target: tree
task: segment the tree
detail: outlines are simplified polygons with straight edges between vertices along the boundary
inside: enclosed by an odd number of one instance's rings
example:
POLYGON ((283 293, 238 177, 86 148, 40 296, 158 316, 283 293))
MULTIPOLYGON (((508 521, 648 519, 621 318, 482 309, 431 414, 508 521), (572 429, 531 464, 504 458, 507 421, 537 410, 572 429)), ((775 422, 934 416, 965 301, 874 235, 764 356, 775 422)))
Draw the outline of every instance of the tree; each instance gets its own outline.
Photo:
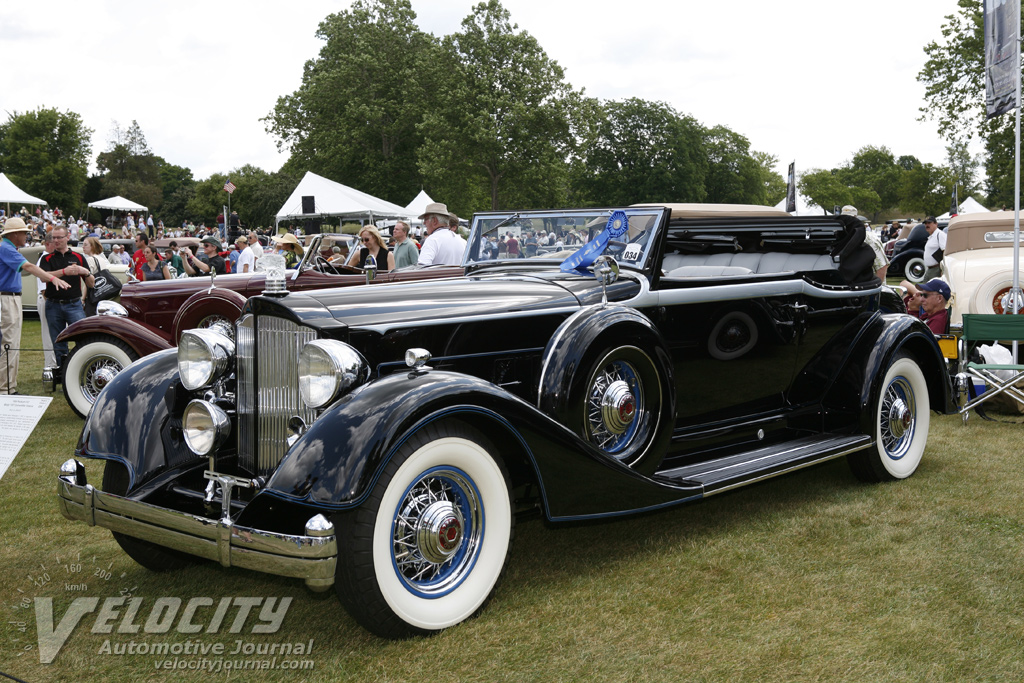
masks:
POLYGON ((769 191, 775 192, 772 188, 778 188, 778 182, 785 182, 770 169, 778 161, 770 155, 751 153, 748 138, 720 124, 707 130, 704 136, 704 146, 709 168, 705 181, 707 201, 713 203, 774 204, 781 196, 772 201, 769 191), (775 182, 771 176, 775 176, 779 179, 775 182))
POLYGON ((936 120, 939 125, 939 134, 948 140, 971 137, 985 126, 984 42, 981 0, 958 0, 959 13, 947 16, 941 31, 944 40, 942 44, 932 40, 924 49, 928 59, 916 79, 925 85, 925 103, 920 109, 923 119, 936 120))
POLYGON ((949 209, 953 182, 953 174, 948 168, 925 163, 904 172, 901 182, 901 197, 900 208, 905 214, 916 215, 940 215, 949 209))
POLYGON ((902 169, 898 166, 892 152, 886 147, 869 146, 861 147, 854 155, 850 164, 841 168, 838 174, 840 180, 850 188, 864 188, 872 191, 877 198, 877 203, 871 202, 876 208, 869 210, 863 206, 858 206, 859 211, 873 220, 877 219, 877 213, 896 207, 899 202, 899 188, 902 169))
POLYGON ((948 167, 952 178, 961 186, 960 196, 966 197, 978 190, 980 186, 977 180, 977 171, 979 164, 978 158, 970 152, 967 144, 962 140, 956 140, 946 146, 948 167))
POLYGON ((511 23, 510 16, 498 0, 490 0, 474 7, 471 15, 463 20, 461 32, 446 37, 443 74, 448 78, 440 97, 432 97, 420 129, 425 139, 419 154, 419 168, 436 196, 443 197, 460 212, 467 213, 477 208, 531 207, 563 203, 568 191, 568 168, 566 161, 574 148, 573 114, 581 109, 584 97, 565 82, 562 68, 547 56, 534 37, 511 23), (484 207, 477 203, 486 197, 484 207))
POLYGON ((231 172, 230 177, 237 188, 232 196, 232 210, 237 210, 241 221, 244 225, 255 227, 273 225, 276 214, 298 184, 300 178, 283 171, 276 173, 270 173, 248 164, 231 172))
POLYGON ((958 0, 959 12, 947 17, 942 29, 943 43, 932 41, 925 48, 928 59, 918 76, 918 81, 926 85, 925 104, 921 107, 922 119, 933 119, 938 122, 940 135, 953 147, 965 146, 978 134, 985 142, 985 167, 988 178, 988 202, 997 205, 1009 202, 1012 206, 1014 124, 1012 115, 987 118, 985 110, 984 25, 981 0, 958 0), (1011 141, 1009 147, 1005 144, 1007 135, 1011 141))
POLYGON ((107 150, 97 156, 97 169, 104 173, 103 184, 104 192, 109 196, 121 196, 146 206, 151 214, 159 211, 163 202, 164 192, 160 168, 162 159, 155 156, 148 146, 145 136, 137 122, 133 120, 129 129, 122 129, 118 123, 114 122, 107 150))
POLYGON ((227 204, 227 195, 224 191, 224 185, 229 178, 226 174, 214 173, 209 178, 196 182, 193 188, 193 195, 186 204, 186 210, 189 219, 199 223, 205 223, 208 227, 216 225, 216 216, 222 211, 222 207, 227 204))
POLYGON ((278 147, 288 149, 292 156, 287 165, 289 174, 302 175, 307 169, 404 206, 423 186, 416 159, 421 136, 417 128, 425 108, 439 97, 433 83, 439 50, 431 37, 418 29, 409 0, 356 0, 349 10, 330 15, 321 23, 315 36, 325 41, 317 58, 306 63, 300 88, 291 95, 279 98, 274 110, 264 119, 267 131, 278 138, 278 147))
POLYGON ((869 216, 879 211, 881 203, 877 193, 870 189, 859 187, 849 187, 841 178, 841 174, 838 169, 828 170, 814 169, 804 174, 797 183, 800 191, 811 203, 829 212, 835 207, 849 204, 857 207, 860 213, 869 216))
POLYGON ((703 147, 703 129, 695 119, 681 115, 666 103, 631 98, 620 102, 613 101, 605 103, 596 139, 591 142, 575 173, 574 184, 584 204, 625 205, 641 202, 699 202, 705 198, 704 181, 708 166, 703 147))
POLYGON ((162 200, 160 210, 160 217, 167 226, 180 225, 183 220, 188 217, 186 209, 187 202, 194 194, 193 190, 195 183, 191 170, 186 167, 182 167, 169 163, 160 156, 156 157, 159 168, 159 175, 161 180, 162 200))
POLYGON ((70 111, 62 112, 52 108, 40 108, 35 111, 22 113, 12 112, 7 121, 0 126, 0 172, 4 172, 14 183, 30 194, 47 201, 51 205, 80 215, 84 206, 82 201, 87 179, 92 130, 84 125, 79 115, 70 111))

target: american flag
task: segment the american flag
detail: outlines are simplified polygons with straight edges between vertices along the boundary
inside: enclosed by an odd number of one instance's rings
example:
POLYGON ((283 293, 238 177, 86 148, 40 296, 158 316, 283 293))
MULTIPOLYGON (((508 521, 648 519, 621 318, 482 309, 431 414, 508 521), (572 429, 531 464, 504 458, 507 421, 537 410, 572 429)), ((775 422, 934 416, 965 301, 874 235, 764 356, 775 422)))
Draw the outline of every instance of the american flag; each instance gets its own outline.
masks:
POLYGON ((224 185, 223 189, 230 194, 237 188, 229 179, 224 185))

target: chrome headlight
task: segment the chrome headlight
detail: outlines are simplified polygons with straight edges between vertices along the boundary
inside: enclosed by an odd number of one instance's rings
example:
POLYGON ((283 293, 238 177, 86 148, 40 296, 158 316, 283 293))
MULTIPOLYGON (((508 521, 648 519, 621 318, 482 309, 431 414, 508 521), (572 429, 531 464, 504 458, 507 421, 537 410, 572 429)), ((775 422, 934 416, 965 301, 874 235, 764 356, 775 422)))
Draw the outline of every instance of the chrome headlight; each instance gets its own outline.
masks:
POLYGON ((97 304, 97 315, 106 315, 120 317, 128 317, 128 313, 124 306, 114 301, 102 301, 97 304))
POLYGON ((235 353, 235 344, 230 338, 211 328, 189 330, 182 333, 178 348, 178 368, 181 382, 186 389, 195 390, 208 386, 225 373, 235 353))
POLYGON ((193 400, 186 406, 182 419, 182 427, 184 439, 189 449, 196 454, 201 456, 209 454, 222 445, 229 435, 231 426, 230 419, 225 412, 215 405, 204 400, 193 400))
POLYGON ((300 394, 304 402, 310 407, 316 409, 328 404, 351 389, 365 382, 369 377, 369 367, 362 357, 353 347, 340 341, 319 339, 307 343, 300 352, 298 369, 300 394))

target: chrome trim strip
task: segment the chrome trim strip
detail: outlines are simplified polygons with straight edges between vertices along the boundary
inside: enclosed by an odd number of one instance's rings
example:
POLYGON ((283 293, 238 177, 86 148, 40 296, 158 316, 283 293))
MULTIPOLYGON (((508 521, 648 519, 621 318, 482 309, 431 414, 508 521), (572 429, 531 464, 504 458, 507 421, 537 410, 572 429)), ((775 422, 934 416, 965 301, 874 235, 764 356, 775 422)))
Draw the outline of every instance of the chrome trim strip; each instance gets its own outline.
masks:
POLYGON ((304 579, 312 589, 321 590, 333 585, 338 551, 334 528, 330 524, 324 536, 282 534, 241 526, 222 524, 216 520, 180 512, 96 490, 88 484, 79 485, 59 476, 58 488, 59 506, 62 513, 69 520, 90 523, 170 548, 222 563, 226 566, 242 567, 276 575, 304 579))
POLYGON ((636 307, 674 305, 680 304, 714 302, 781 296, 803 295, 816 298, 837 299, 871 296, 880 294, 881 286, 868 289, 854 290, 846 287, 831 289, 817 286, 801 278, 762 282, 740 282, 709 286, 653 291, 629 301, 628 304, 636 307))
POLYGON ((710 491, 704 490, 704 497, 709 497, 713 495, 742 487, 778 476, 802 469, 866 449, 875 445, 874 439, 863 444, 846 449, 836 453, 826 455, 820 458, 766 474, 753 478, 744 480, 731 485, 719 488, 714 488, 710 491))
MULTIPOLYGON (((481 314, 458 317, 438 317, 427 320, 418 320, 395 323, 385 323, 373 325, 360 325, 359 330, 370 330, 383 335, 393 330, 415 327, 426 327, 438 325, 453 325, 476 322, 485 322, 496 318, 496 314, 481 314)), ((501 320, 522 317, 528 317, 533 318, 539 315, 557 315, 570 314, 577 311, 581 308, 577 305, 557 308, 509 312, 501 312, 501 320)))

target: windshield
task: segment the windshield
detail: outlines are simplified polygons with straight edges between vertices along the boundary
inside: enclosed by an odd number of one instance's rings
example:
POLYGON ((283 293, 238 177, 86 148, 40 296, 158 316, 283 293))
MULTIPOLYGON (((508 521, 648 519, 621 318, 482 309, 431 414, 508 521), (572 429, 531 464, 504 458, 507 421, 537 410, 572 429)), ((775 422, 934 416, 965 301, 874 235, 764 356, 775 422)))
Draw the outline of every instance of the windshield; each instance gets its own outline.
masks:
POLYGON ((638 207, 634 208, 509 212, 477 214, 474 218, 466 259, 466 266, 496 263, 521 264, 553 264, 557 267, 589 243, 600 244, 607 241, 596 255, 611 255, 624 267, 644 268, 654 236, 667 210, 662 207, 638 207), (609 220, 616 212, 622 212, 628 220, 628 226, 620 235, 613 225, 609 230, 609 220), (602 235, 608 228, 611 235, 602 235))

